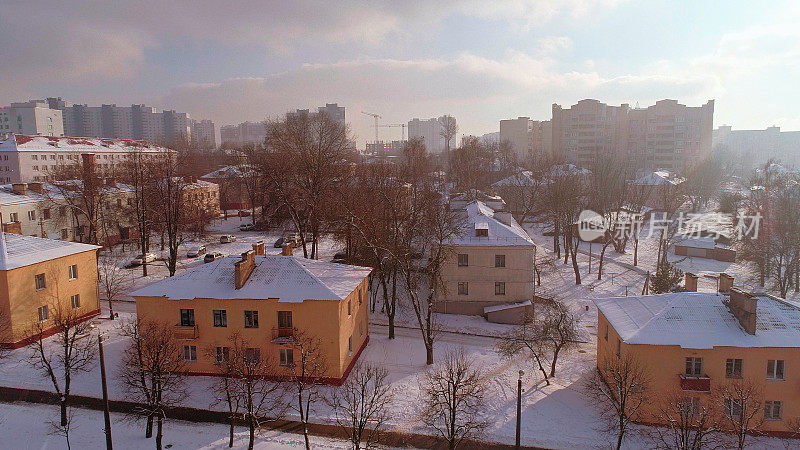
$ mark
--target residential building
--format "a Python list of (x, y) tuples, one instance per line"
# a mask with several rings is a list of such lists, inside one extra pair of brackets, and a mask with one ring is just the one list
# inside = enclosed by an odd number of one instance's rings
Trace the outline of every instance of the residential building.
[(680, 185), (686, 180), (669, 171), (661, 169), (662, 170), (648, 171), (644, 172), (638, 177), (631, 181), (629, 185), (636, 203), (638, 203), (642, 206), (657, 210), (663, 210), (665, 203), (673, 202)]
[(793, 166), (800, 166), (800, 131), (781, 131), (780, 127), (774, 126), (761, 130), (735, 130), (730, 126), (723, 125), (713, 131), (713, 147), (720, 150), (730, 152), (731, 156), (730, 160), (737, 165), (736, 169), (740, 176), (747, 176), (755, 168), (765, 163), (772, 158), (776, 158), (786, 164)]
[(587, 98), (566, 109), (557, 104), (552, 105), (552, 146), (556, 156), (583, 167), (589, 167), (599, 158), (612, 158), (627, 161), (633, 170), (646, 169), (653, 170), (661, 168), (680, 172), (688, 169), (711, 154), (714, 101), (710, 100), (701, 107), (688, 107), (673, 100), (659, 100), (655, 105), (645, 108), (632, 108), (627, 104), (612, 106)]
[[(423, 120), (415, 118), (408, 122), (408, 133), (409, 139), (418, 138), (422, 139), (429, 154), (441, 154), (446, 148), (445, 138), (442, 136), (444, 116), (441, 117)], [(453, 136), (450, 142), (450, 149), (456, 148), (456, 136)]]
[[(722, 274), (719, 281), (719, 292), (686, 292), (598, 299), (594, 301), (598, 309), (597, 366), (600, 371), (622, 358), (632, 358), (647, 368), (649, 379), (647, 396), (651, 399), (634, 419), (639, 422), (665, 424), (658, 399), (683, 398), (688, 404), (721, 409), (720, 401), (726, 405), (724, 414), (737, 414), (736, 399), (718, 399), (712, 404), (714, 393), (724, 386), (741, 382), (754, 384), (761, 409), (751, 423), (765, 421), (758, 431), (770, 433), (785, 433), (790, 420), (800, 416), (800, 401), (795, 387), (800, 381), (800, 344), (800, 307), (795, 303), (765, 294), (753, 294), (732, 288), (733, 279)], [(687, 273), (686, 288), (692, 291), (697, 290), (697, 277)]]
[(0, 221), (5, 232), (13, 233), (30, 236), (71, 241), (76, 240), (76, 220), (73, 216), (73, 211), (66, 202), (60, 201), (61, 197), (59, 193), (50, 186), (39, 182), (23, 183), (0, 185)]
[(68, 316), (84, 321), (100, 313), (98, 289), (97, 252), (98, 246), (40, 238), (0, 232), (0, 346), (16, 348), (29, 344), (41, 330), (46, 337), (57, 331), (55, 318)]
[(206, 119), (198, 121), (196, 120), (191, 120), (191, 129), (190, 134), (192, 137), (193, 143), (196, 147), (209, 149), (216, 148), (216, 131), (214, 122)]
[(338, 103), (326, 103), (325, 107), (318, 107), (318, 112), (327, 115), (330, 119), (343, 125), (346, 124), (345, 107), (341, 106), (338, 106)]
[(500, 138), (501, 142), (507, 142), (518, 158), (524, 158), (533, 153), (533, 121), (528, 117), (519, 117), (516, 119), (500, 120)]
[(214, 171), (199, 177), (200, 180), (215, 184), (218, 188), (219, 194), (219, 206), (223, 211), (232, 210), (246, 210), (252, 207), (246, 186), (242, 169), (238, 166), (225, 166)]
[(387, 156), (402, 156), (405, 148), (408, 141), (402, 140), (396, 141), (389, 141), (367, 142), (366, 145), (366, 154), (382, 157)]
[(11, 183), (44, 182), (60, 166), (78, 163), (80, 158), (86, 158), (82, 155), (93, 155), (92, 162), (96, 171), (102, 176), (121, 176), (122, 164), (131, 153), (144, 153), (154, 157), (165, 154), (176, 155), (173, 151), (146, 141), (141, 141), (114, 139), (60, 137), (12, 134), (0, 143), (0, 182)]
[(368, 276), (371, 270), (366, 268), (292, 257), (290, 245), (286, 245), (281, 255), (264, 255), (264, 245), (261, 241), (240, 258), (223, 258), (135, 291), (131, 294), (136, 300), (138, 319), (164, 321), (175, 326), (175, 337), (193, 357), (188, 358), (186, 372), (194, 374), (212, 374), (216, 372), (214, 357), (207, 355), (204, 349), (227, 346), (231, 335), (237, 333), (254, 345), (260, 355), (278, 362), (287, 375), (296, 373), (295, 363), (300, 359), (297, 336), (314, 336), (327, 363), (322, 379), (337, 385), (344, 381), (369, 340), (368, 305)]
[(267, 128), (264, 122), (243, 122), (237, 125), (229, 125), (221, 127), (220, 134), (221, 145), (226, 146), (239, 146), (245, 144), (263, 144), (266, 137)]
[[(502, 198), (490, 196), (477, 192), (455, 195), (450, 201), (450, 209), (457, 211), (461, 222), (460, 234), (448, 243), (450, 257), (443, 266), (442, 273), (445, 288), (441, 297), (437, 299), (436, 310), (440, 312), (462, 314), (487, 314), (486, 308), (500, 306), (527, 306), (534, 298), (534, 282), (533, 264), (536, 246), (526, 232), (506, 209)], [(518, 319), (522, 320), (525, 308), (518, 310)]]
[(45, 101), (32, 100), (32, 101), (21, 103), (13, 103), (7, 107), (0, 107), (0, 138), (6, 137), (12, 133), (34, 135), (38, 134), (50, 136), (60, 136), (64, 135), (62, 112), (56, 109), (51, 109)]

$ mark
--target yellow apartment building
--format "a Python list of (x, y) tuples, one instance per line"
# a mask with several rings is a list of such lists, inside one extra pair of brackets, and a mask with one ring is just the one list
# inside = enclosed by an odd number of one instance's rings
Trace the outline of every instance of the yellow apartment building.
[(294, 346), (296, 333), (311, 335), (318, 339), (327, 364), (327, 371), (322, 378), (328, 383), (339, 384), (344, 381), (369, 340), (368, 309), (368, 276), (371, 270), (367, 268), (292, 257), (291, 246), (286, 246), (281, 255), (264, 255), (264, 244), (260, 242), (240, 258), (226, 257), (135, 291), (131, 294), (136, 300), (137, 314), (140, 319), (167, 321), (175, 326), (175, 338), (182, 342), (189, 374), (212, 374), (216, 372), (213, 354), (224, 352), (231, 335), (236, 332), (257, 348), (262, 358), (269, 357), (289, 371), (295, 370), (295, 362), (299, 356)]
[(55, 333), (53, 321), (56, 314), (68, 314), (81, 319), (88, 319), (100, 313), (98, 286), (97, 255), (98, 246), (0, 232), (0, 346), (16, 348), (29, 344), (41, 326), (46, 336)]
[[(459, 212), (463, 219), (461, 233), (449, 243), (448, 259), (443, 266), (444, 291), (437, 301), (436, 308), (439, 312), (460, 314), (483, 315), (489, 312), (486, 308), (495, 309), (502, 305), (524, 309), (534, 298), (534, 269), (535, 245), (527, 233), (506, 209), (503, 200), (498, 197), (482, 195), (483, 200), (464, 201), (460, 196), (451, 200), (450, 208)], [(522, 319), (524, 312), (519, 310), (517, 315)]]
[[(797, 304), (764, 294), (750, 294), (740, 290), (723, 288), (723, 293), (715, 292), (705, 293), (687, 292), (599, 299), (595, 300), (598, 310), (597, 367), (604, 368), (607, 362), (631, 354), (648, 368), (650, 381), (648, 395), (652, 400), (635, 420), (646, 423), (662, 423), (658, 400), (679, 393), (688, 405), (703, 405), (710, 401), (715, 388), (738, 379), (747, 379), (759, 388), (764, 417), (760, 431), (775, 434), (788, 433), (787, 423), (800, 417), (800, 308)], [(726, 276), (720, 283), (732, 283), (732, 279)], [(692, 283), (687, 275), (687, 286), (697, 282)]]

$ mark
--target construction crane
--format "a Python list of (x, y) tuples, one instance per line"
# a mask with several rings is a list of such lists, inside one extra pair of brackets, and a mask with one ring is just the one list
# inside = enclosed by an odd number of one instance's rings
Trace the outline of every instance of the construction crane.
[(406, 138), (405, 137), (405, 132), (406, 124), (404, 123), (402, 124), (394, 124), (380, 125), (380, 127), (385, 127), (389, 128), (396, 127), (401, 127), (402, 131), (402, 138), (403, 142)]
[(362, 111), (361, 112), (361, 113), (366, 115), (371, 116), (374, 118), (375, 134), (375, 142), (376, 144), (379, 140), (378, 132), (379, 130), (379, 125), (378, 120), (382, 118), (380, 115), (374, 113), (370, 113)]

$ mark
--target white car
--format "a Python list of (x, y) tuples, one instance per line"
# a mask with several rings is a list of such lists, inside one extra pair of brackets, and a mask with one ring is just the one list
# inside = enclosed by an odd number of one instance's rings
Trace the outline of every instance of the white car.
[(153, 252), (149, 252), (143, 255), (141, 254), (134, 258), (130, 263), (131, 266), (139, 266), (145, 263), (150, 263), (156, 261), (156, 256)]
[(236, 241), (236, 236), (234, 235), (222, 235), (220, 238), (220, 243), (231, 243)]
[(187, 257), (191, 258), (195, 258), (205, 253), (206, 253), (207, 250), (205, 245), (201, 245), (193, 247), (187, 252)]

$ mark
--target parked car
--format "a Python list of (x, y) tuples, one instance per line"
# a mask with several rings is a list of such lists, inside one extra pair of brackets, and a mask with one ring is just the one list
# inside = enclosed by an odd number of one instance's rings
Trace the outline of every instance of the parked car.
[(332, 262), (337, 263), (346, 263), (347, 261), (347, 256), (346, 252), (343, 250), (338, 252), (333, 255)]
[(239, 230), (242, 231), (254, 231), (256, 227), (255, 226), (254, 224), (250, 223), (245, 223), (247, 224), (242, 224), (239, 226)]
[(236, 241), (236, 236), (234, 235), (222, 235), (220, 238), (220, 243), (231, 243)]
[(251, 215), (251, 212), (246, 210), (239, 210), (237, 214), (240, 217), (247, 217)]
[(278, 239), (274, 244), (274, 248), (281, 248), (285, 242), (291, 243), (293, 247), (298, 247), (301, 245), (301, 241), (299, 233), (290, 233)]
[(214, 261), (218, 259), (224, 258), (224, 256), (226, 256), (219, 252), (213, 252), (205, 254), (204, 259), (203, 258), (204, 263), (209, 263)]
[(201, 245), (193, 247), (187, 252), (187, 257), (191, 258), (195, 258), (205, 253), (206, 253), (207, 250), (205, 245)]
[(156, 254), (149, 252), (143, 255), (141, 254), (134, 258), (129, 264), (131, 266), (139, 266), (145, 263), (150, 263), (156, 261)]

